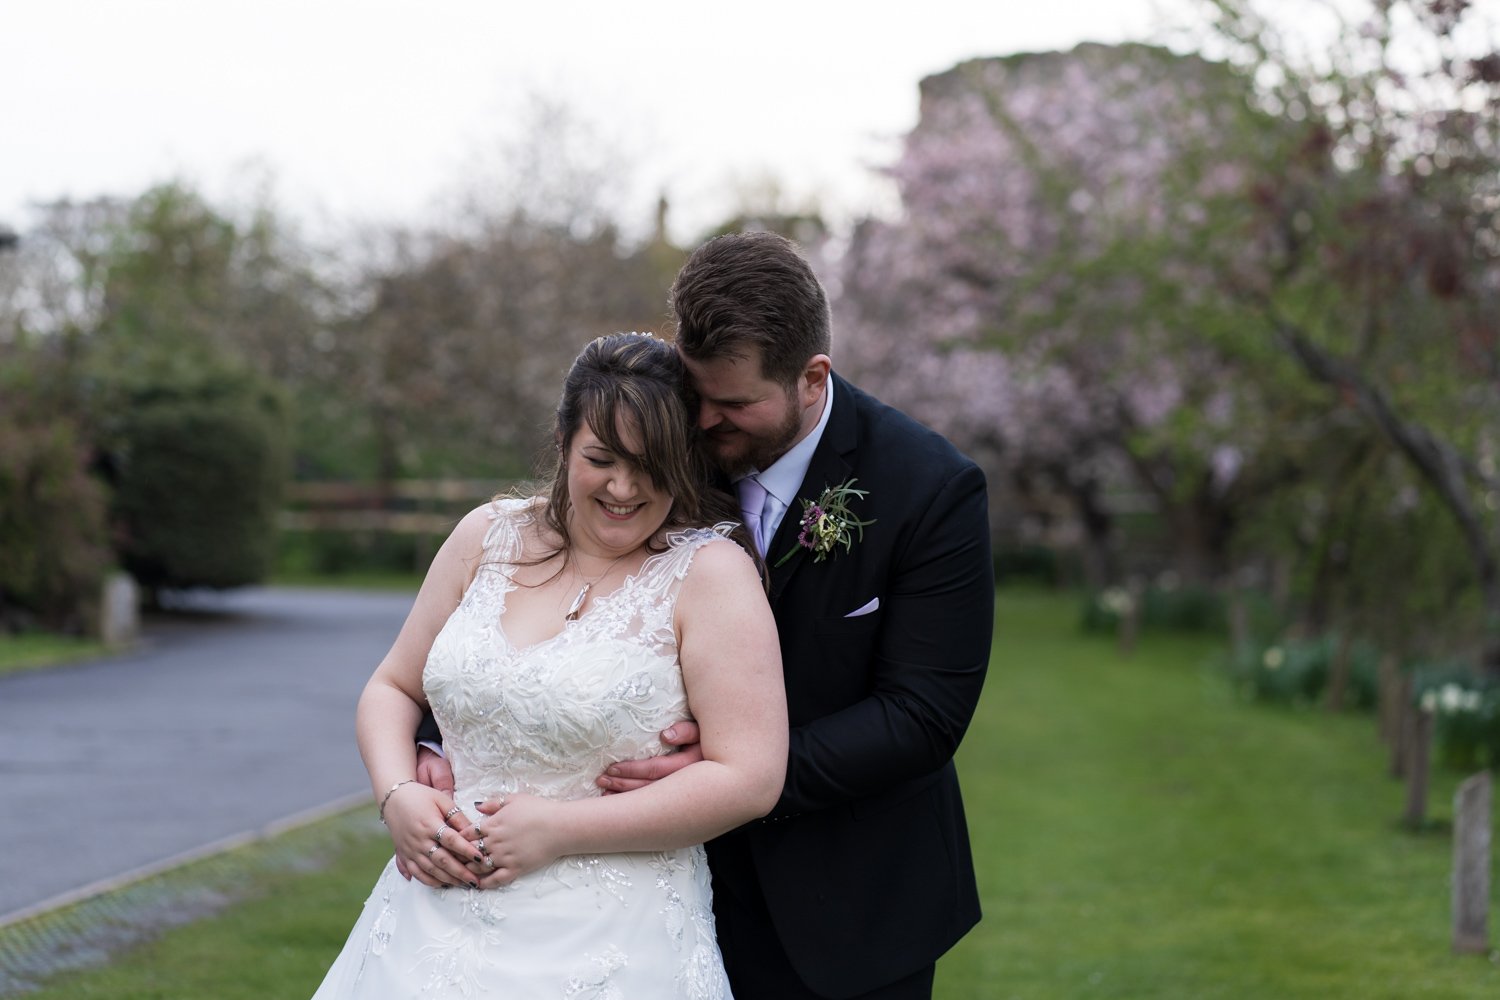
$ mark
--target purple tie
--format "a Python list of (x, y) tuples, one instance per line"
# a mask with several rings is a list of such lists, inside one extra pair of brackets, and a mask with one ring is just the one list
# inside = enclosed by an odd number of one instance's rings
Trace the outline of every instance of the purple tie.
[(768, 492), (757, 480), (751, 477), (745, 477), (738, 482), (737, 487), (741, 510), (745, 523), (751, 534), (759, 553), (764, 557), (766, 550), (766, 544), (762, 534), (762, 512)]

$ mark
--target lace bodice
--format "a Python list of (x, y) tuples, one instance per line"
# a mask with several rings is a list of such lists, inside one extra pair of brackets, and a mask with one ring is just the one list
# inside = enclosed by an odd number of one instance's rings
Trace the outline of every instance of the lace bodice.
[[(434, 889), (402, 878), (389, 863), (315, 1000), (431, 1000), (557, 996), (581, 1000), (622, 1000), (626, 997), (727, 1000), (730, 991), (715, 938), (710, 879), (703, 845), (664, 851), (566, 856), (497, 889)], [(465, 811), (473, 801), (521, 791), (558, 799), (599, 795), (594, 779), (610, 762), (663, 752), (658, 732), (689, 714), (672, 621), (678, 593), (697, 549), (721, 536), (707, 529), (676, 534), (615, 592), (596, 597), (587, 611), (553, 638), (519, 649), (510, 642), (502, 624), (515, 561), (523, 550), (522, 533), (540, 508), (535, 501), (504, 501), (493, 504), (482, 565), (432, 647), (424, 670), (423, 686), (444, 734), (457, 785), (453, 799)]]
[(698, 547), (721, 536), (709, 528), (673, 534), (666, 551), (652, 556), (614, 592), (596, 597), (584, 614), (553, 638), (518, 649), (507, 637), (502, 623), (515, 563), (523, 550), (521, 534), (540, 508), (534, 501), (502, 500), (493, 504), (493, 520), (484, 540), (485, 559), (460, 604), (433, 643), (422, 680), (453, 766), (459, 802), (522, 791), (553, 798), (574, 798), (600, 794), (593, 780), (611, 762), (665, 752), (657, 734), (672, 722), (688, 717), (688, 705), (678, 662), (673, 620), (677, 593)]

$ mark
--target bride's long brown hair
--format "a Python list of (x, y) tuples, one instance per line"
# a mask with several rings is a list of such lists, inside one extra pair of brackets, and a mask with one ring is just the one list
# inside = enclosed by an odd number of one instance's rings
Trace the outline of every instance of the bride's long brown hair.
[[(648, 542), (650, 551), (664, 550), (666, 532), (740, 521), (739, 505), (725, 489), (717, 486), (689, 406), (690, 393), (685, 369), (674, 347), (648, 334), (619, 333), (594, 339), (578, 355), (565, 378), (555, 414), (553, 465), (541, 481), (548, 500), (542, 520), (563, 541), (559, 549), (567, 559), (573, 545), (568, 524), (571, 505), (567, 485), (567, 461), (572, 438), (585, 423), (610, 451), (632, 463), (673, 499), (662, 533)], [(740, 525), (730, 535), (761, 564), (747, 531)], [(629, 450), (618, 434), (622, 423), (635, 431), (640, 450)]]

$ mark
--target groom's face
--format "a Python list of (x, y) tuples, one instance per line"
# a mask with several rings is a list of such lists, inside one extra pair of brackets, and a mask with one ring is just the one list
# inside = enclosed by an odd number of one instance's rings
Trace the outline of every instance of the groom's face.
[[(816, 425), (822, 408), (809, 409), (802, 377), (791, 388), (763, 377), (758, 352), (752, 349), (751, 357), (702, 360), (683, 358), (700, 400), (698, 422), (714, 459), (729, 476), (768, 468)], [(816, 399), (821, 399), (821, 385), (817, 387)]]

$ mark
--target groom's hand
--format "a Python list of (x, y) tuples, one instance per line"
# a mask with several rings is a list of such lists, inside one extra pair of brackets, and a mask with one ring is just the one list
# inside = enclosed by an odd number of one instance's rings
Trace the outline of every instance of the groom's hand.
[(595, 782), (607, 793), (629, 791), (643, 787), (703, 758), (699, 741), (699, 728), (692, 721), (677, 722), (660, 734), (662, 742), (677, 749), (675, 753), (648, 757), (640, 760), (622, 761), (612, 765)]
[(429, 747), (423, 745), (418, 747), (415, 775), (419, 782), (451, 796), (454, 792), (455, 784), (451, 766), (447, 760)]

